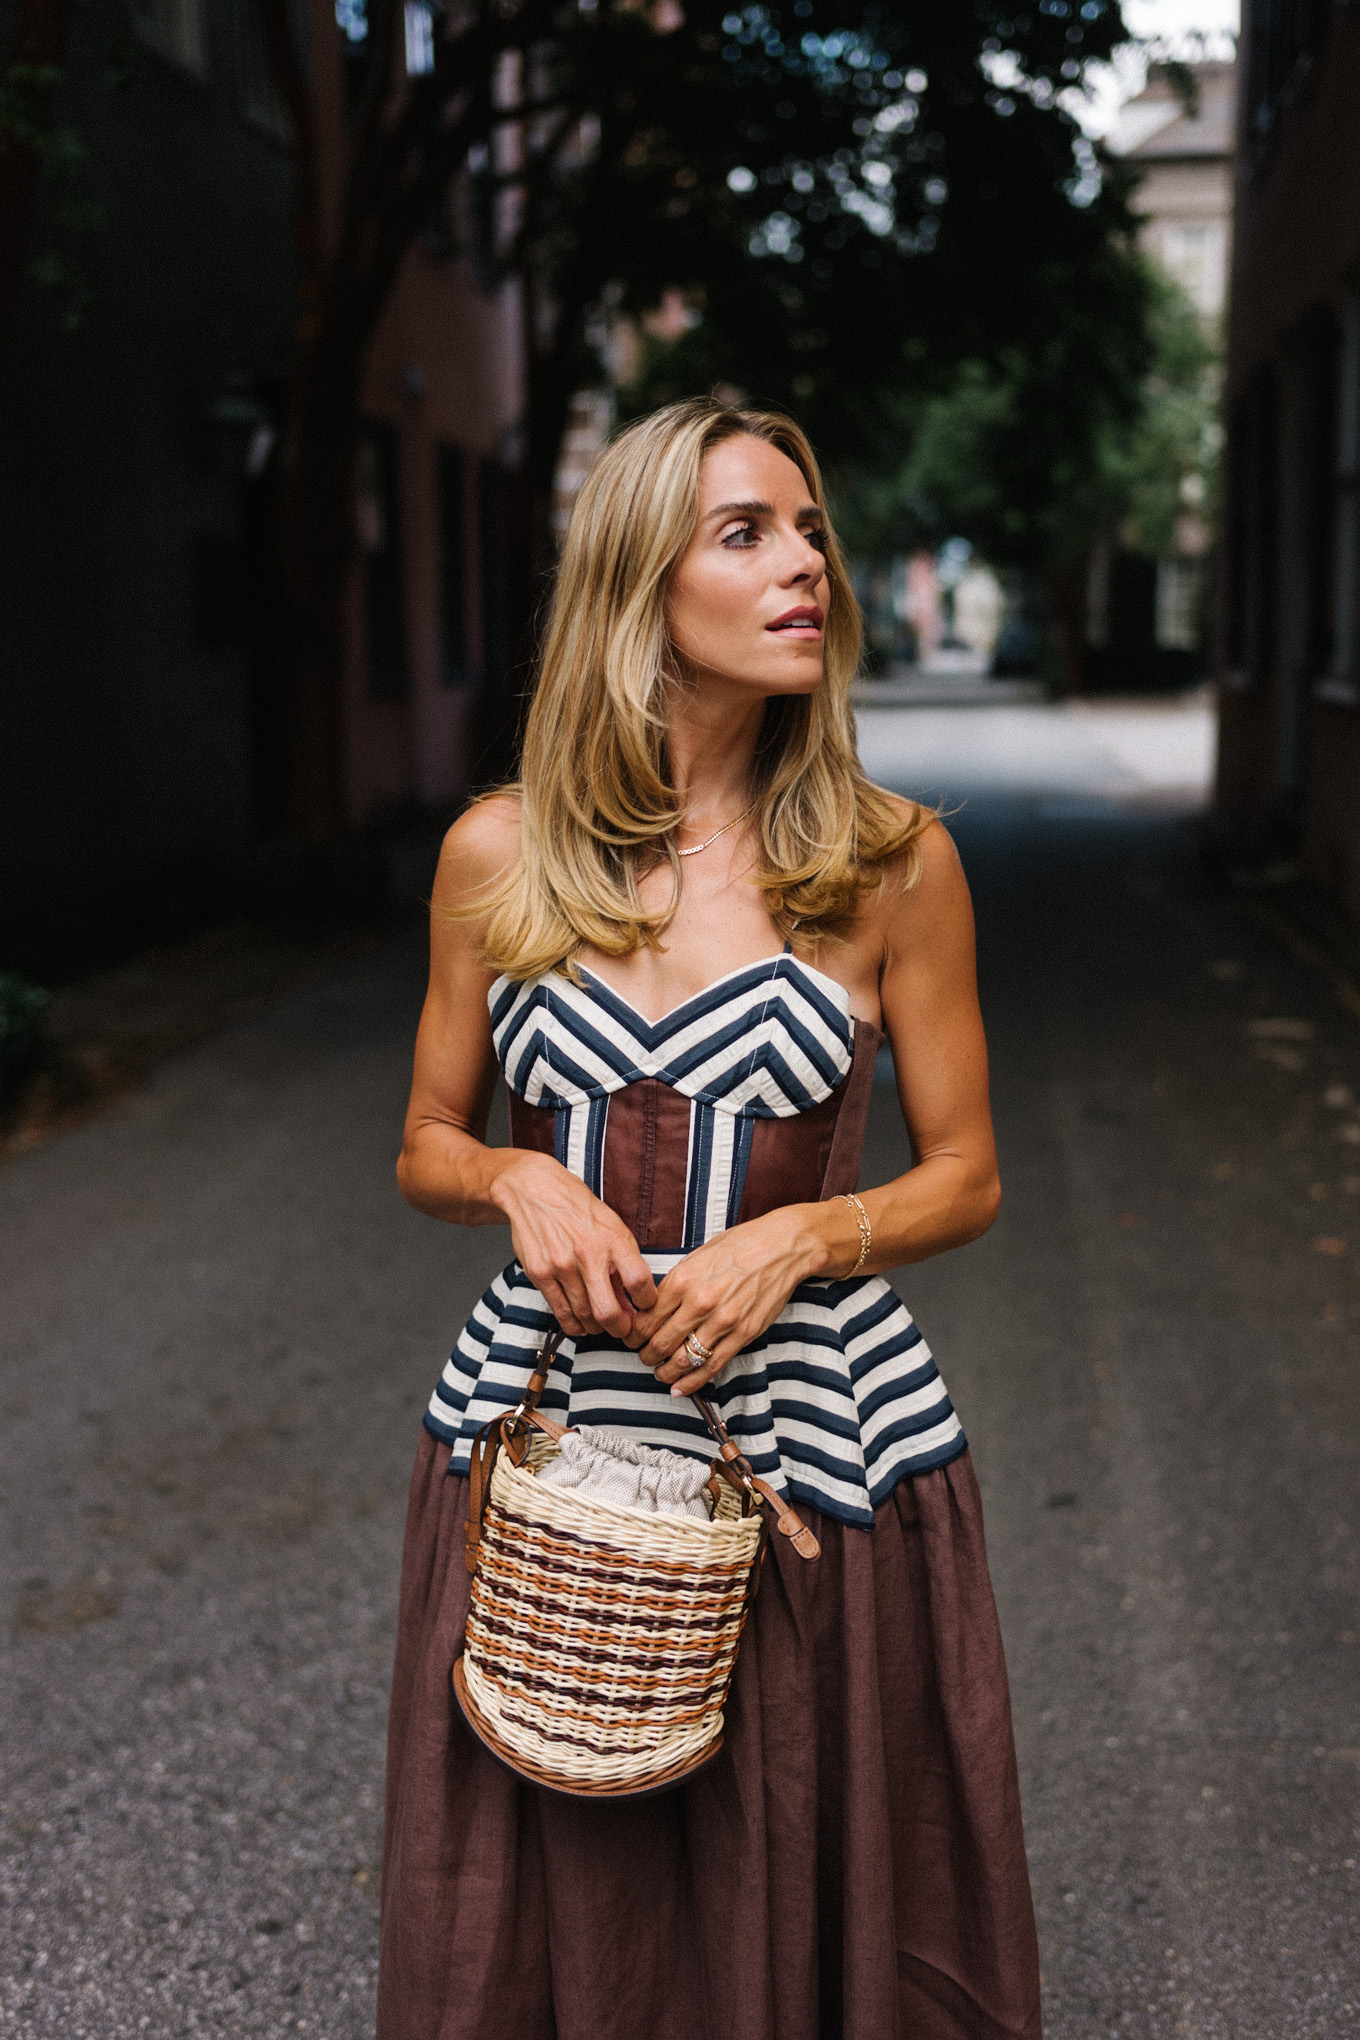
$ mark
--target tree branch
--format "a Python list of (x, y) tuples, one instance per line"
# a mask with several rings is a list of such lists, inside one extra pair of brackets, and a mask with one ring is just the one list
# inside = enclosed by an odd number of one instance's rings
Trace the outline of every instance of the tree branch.
[(324, 253), (314, 114), (308, 78), (294, 39), (289, 0), (251, 0), (274, 79), (285, 106), (293, 136), (294, 222), (296, 262), (310, 321), (314, 325), (318, 315)]
[(362, 216), (370, 204), (374, 159), (380, 156), (387, 111), (393, 95), (398, 42), (397, 11), (399, 0), (372, 0), (362, 87), (353, 120), (346, 170), (346, 183), (343, 210), (345, 217)]

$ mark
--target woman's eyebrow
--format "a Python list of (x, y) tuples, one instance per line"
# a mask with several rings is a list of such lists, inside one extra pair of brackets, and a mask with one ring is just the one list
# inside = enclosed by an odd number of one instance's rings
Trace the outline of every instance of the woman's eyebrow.
[[(776, 514), (774, 505), (764, 500), (750, 500), (720, 504), (706, 514), (711, 518), (736, 515), (757, 516), (772, 516)], [(795, 514), (795, 521), (800, 523), (810, 519), (820, 519), (823, 514), (815, 504), (809, 503), (802, 506)]]

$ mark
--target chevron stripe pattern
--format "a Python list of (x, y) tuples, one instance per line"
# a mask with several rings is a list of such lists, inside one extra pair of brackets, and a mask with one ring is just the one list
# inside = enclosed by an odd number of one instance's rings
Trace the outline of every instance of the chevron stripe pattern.
[[(790, 1117), (826, 1100), (850, 1071), (854, 1030), (843, 988), (787, 951), (731, 974), (652, 1024), (594, 976), (577, 985), (556, 973), (522, 984), (498, 980), (489, 994), (493, 1034), (507, 1084), (529, 1103), (556, 1109), (558, 1159), (600, 1193), (610, 1096), (639, 1079), (656, 1078), (690, 1099), (684, 1249), (690, 1249), (735, 1222), (755, 1119)], [(849, 1524), (871, 1528), (874, 1509), (901, 1479), (945, 1464), (966, 1450), (966, 1439), (924, 1338), (892, 1288), (879, 1276), (804, 1283), (763, 1338), (737, 1358), (709, 1391), (753, 1467), (781, 1491)], [(555, 1320), (517, 1262), (489, 1286), (471, 1316), (431, 1397), (424, 1424), (451, 1446), (450, 1473), (466, 1473), (475, 1432), (518, 1402), (538, 1347)], [(541, 1407), (563, 1421), (627, 1426), (642, 1442), (709, 1458), (712, 1446), (693, 1407), (670, 1397), (634, 1354), (613, 1340), (583, 1338), (560, 1346)], [(659, 1279), (681, 1256), (649, 1252), (646, 1258)]]
[(580, 986), (555, 972), (520, 985), (498, 978), (489, 995), (493, 1035), (507, 1083), (530, 1104), (582, 1104), (644, 1078), (657, 1077), (691, 1099), (734, 1114), (785, 1118), (824, 1100), (844, 1080), (853, 1053), (853, 1031), (844, 989), (785, 950), (778, 957), (732, 972), (655, 1023), (648, 1022), (614, 991), (587, 971)]
[(849, 1072), (854, 1033), (841, 986), (793, 958), (787, 949), (777, 957), (730, 974), (652, 1024), (589, 972), (581, 986), (554, 972), (524, 985), (498, 979), (490, 996), (494, 1040), (507, 1082), (528, 1103), (557, 1109), (559, 1159), (598, 1193), (608, 1097), (633, 1082), (655, 1076), (691, 1101), (684, 1247), (691, 1248), (736, 1221), (755, 1119), (790, 1117), (827, 1099)]

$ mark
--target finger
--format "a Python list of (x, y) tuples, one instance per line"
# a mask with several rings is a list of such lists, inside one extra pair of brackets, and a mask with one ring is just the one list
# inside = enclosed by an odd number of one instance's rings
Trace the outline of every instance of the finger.
[(667, 1327), (663, 1337), (669, 1351), (656, 1366), (657, 1379), (668, 1384), (713, 1364), (709, 1358), (696, 1356), (688, 1341), (692, 1339), (710, 1355), (715, 1355), (721, 1350), (731, 1350), (727, 1325), (716, 1322), (711, 1316), (679, 1327)]
[(689, 1322), (697, 1319), (697, 1313), (691, 1310), (687, 1320), (684, 1316), (685, 1299), (678, 1293), (668, 1293), (663, 1285), (656, 1306), (635, 1320), (632, 1343), (646, 1365), (654, 1367), (661, 1364), (685, 1335)]
[[(655, 1327), (642, 1351), (645, 1364), (660, 1368), (675, 1357), (687, 1337), (695, 1333), (703, 1345), (712, 1347), (715, 1343), (713, 1332), (720, 1334), (727, 1329), (726, 1325), (717, 1321), (710, 1298), (676, 1297), (675, 1305)], [(706, 1333), (702, 1328), (706, 1320), (712, 1329)]]
[(521, 1256), (521, 1263), (528, 1278), (548, 1305), (565, 1333), (575, 1335), (586, 1329), (589, 1308), (585, 1293), (578, 1283), (570, 1287), (575, 1270), (566, 1253), (537, 1248), (530, 1257)]
[(569, 1336), (578, 1336), (585, 1329), (571, 1309), (561, 1285), (553, 1280), (547, 1278), (535, 1284), (562, 1332)]
[(638, 1311), (631, 1296), (626, 1289), (617, 1271), (611, 1271), (610, 1280), (619, 1306), (627, 1317), (627, 1328), (620, 1336), (626, 1340), (631, 1337), (638, 1315)]
[[(674, 1397), (682, 1397), (698, 1393), (721, 1374), (728, 1363), (741, 1349), (739, 1339), (730, 1336), (714, 1347), (712, 1358), (700, 1366), (691, 1369), (672, 1381), (670, 1393)], [(658, 1372), (658, 1379), (667, 1378)]]
[(612, 1279), (612, 1272), (607, 1263), (583, 1267), (582, 1273), (588, 1296), (590, 1311), (601, 1330), (620, 1339), (632, 1326), (632, 1311), (618, 1299)]
[(666, 1322), (684, 1303), (683, 1291), (667, 1277), (657, 1284), (654, 1302), (646, 1309), (634, 1308), (633, 1338), (629, 1342), (639, 1347), (645, 1344), (654, 1331)]
[(579, 1329), (588, 1332), (599, 1330), (587, 1290), (578, 1269), (562, 1270), (556, 1278), (569, 1309), (577, 1321)]
[(657, 1283), (646, 1261), (630, 1240), (628, 1247), (618, 1247), (613, 1254), (614, 1266), (633, 1313), (649, 1311), (656, 1303), (658, 1292)]

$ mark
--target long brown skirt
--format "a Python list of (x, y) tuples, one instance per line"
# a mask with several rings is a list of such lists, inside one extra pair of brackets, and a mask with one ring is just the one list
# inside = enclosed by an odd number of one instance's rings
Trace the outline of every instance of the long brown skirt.
[(807, 1563), (774, 1538), (742, 1645), (720, 1758), (683, 1789), (614, 1806), (565, 1798), (519, 1782), (467, 1730), (450, 1689), (469, 1596), (463, 1535), (468, 1483), (447, 1475), (449, 1448), (424, 1435), (412, 1479), (389, 1734), (377, 2040), (1037, 2040), (1040, 2030), (1038, 1967), (1002, 1647), (986, 1563), (979, 1496), (969, 1457), (898, 1485), (866, 1532), (810, 1512), (823, 1556)]

